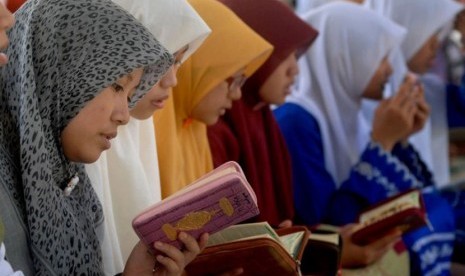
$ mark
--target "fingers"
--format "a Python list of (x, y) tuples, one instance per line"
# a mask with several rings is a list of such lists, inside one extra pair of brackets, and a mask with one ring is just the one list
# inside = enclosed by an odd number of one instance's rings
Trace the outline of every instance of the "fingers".
[(185, 260), (184, 255), (181, 251), (172, 245), (160, 242), (155, 242), (154, 247), (166, 256), (160, 255), (156, 255), (156, 260), (161, 264), (171, 273), (176, 273), (183, 269)]
[(205, 233), (201, 235), (199, 243), (200, 252), (204, 250), (207, 245), (208, 241), (209, 235), (208, 233)]
[(388, 247), (395, 242), (401, 237), (402, 233), (399, 229), (396, 228), (391, 231), (382, 238), (381, 238), (370, 244), (368, 246), (375, 250), (380, 251), (384, 251), (390, 248)]
[(201, 251), (205, 247), (208, 240), (208, 235), (209, 234), (205, 233), (201, 236), (199, 244), (191, 235), (186, 234), (188, 233), (181, 232), (178, 237), (179, 239), (184, 245), (186, 249), (183, 252), (186, 264), (190, 263)]
[(156, 257), (157, 263), (158, 261), (157, 267), (161, 265), (163, 266), (168, 273), (169, 274), (178, 275), (183, 271), (184, 267), (185, 266), (180, 266), (172, 259), (171, 258), (160, 255), (157, 255)]

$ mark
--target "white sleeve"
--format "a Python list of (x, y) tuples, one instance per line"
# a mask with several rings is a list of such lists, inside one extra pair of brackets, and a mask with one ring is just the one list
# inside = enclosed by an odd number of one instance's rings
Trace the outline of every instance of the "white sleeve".
[(0, 246), (0, 276), (24, 276), (22, 272), (20, 271), (14, 272), (11, 266), (5, 259), (5, 255), (6, 251), (5, 247), (3, 243), (1, 243)]

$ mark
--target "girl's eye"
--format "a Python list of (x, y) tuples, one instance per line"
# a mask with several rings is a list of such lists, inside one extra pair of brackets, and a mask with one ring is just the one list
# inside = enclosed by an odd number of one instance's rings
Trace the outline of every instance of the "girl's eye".
[(115, 92), (123, 92), (124, 90), (124, 88), (120, 85), (116, 83), (113, 83), (112, 85), (112, 89), (113, 88)]

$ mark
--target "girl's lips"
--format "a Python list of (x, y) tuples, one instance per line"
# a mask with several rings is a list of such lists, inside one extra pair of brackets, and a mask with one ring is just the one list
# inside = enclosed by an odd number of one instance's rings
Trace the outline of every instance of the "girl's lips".
[(111, 148), (111, 142), (110, 140), (114, 138), (115, 136), (116, 138), (116, 134), (103, 134), (102, 136), (103, 138), (104, 150), (107, 150)]
[(163, 99), (151, 101), (152, 106), (153, 106), (158, 109), (160, 109), (164, 107), (165, 105), (166, 99), (168, 98), (164, 99)]

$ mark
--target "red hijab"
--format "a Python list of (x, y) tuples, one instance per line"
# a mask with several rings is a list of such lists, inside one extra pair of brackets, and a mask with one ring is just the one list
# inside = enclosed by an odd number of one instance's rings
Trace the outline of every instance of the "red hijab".
[(290, 158), (284, 140), (268, 104), (259, 109), (255, 108), (261, 101), (258, 90), (273, 72), (292, 52), (296, 51), (299, 56), (306, 50), (317, 36), (317, 32), (306, 23), (298, 18), (291, 9), (284, 4), (276, 0), (220, 0), (240, 17), (243, 21), (274, 46), (274, 50), (271, 56), (257, 72), (249, 78), (242, 89), (243, 95), (242, 99), (233, 103), (232, 109), (225, 114), (216, 125), (209, 127), (208, 133), (211, 150), (215, 167), (229, 160), (235, 160), (241, 165), (247, 178), (257, 195), (260, 213), (256, 221), (267, 221), (274, 226), (285, 220), (294, 218), (291, 169)]

